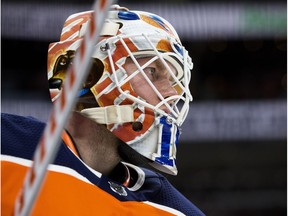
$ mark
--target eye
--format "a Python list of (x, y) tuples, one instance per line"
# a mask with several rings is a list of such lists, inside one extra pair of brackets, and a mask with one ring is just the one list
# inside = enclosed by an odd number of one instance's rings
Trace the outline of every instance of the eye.
[(154, 70), (156, 69), (152, 67), (148, 67), (147, 69), (146, 67), (146, 71), (151, 75), (154, 75), (156, 70)]
[(144, 70), (145, 73), (151, 81), (155, 81), (157, 78), (156, 68), (152, 67), (146, 67)]

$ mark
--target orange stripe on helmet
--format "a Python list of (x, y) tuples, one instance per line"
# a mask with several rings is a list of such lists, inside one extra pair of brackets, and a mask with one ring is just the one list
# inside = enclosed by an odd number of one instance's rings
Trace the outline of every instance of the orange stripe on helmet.
[[(120, 41), (117, 41), (115, 44), (117, 48), (116, 49), (114, 52), (112, 57), (113, 57), (114, 62), (118, 61), (120, 59), (124, 56), (127, 56), (128, 54), (128, 53), (125, 48)], [(138, 49), (134, 44), (129, 38), (125, 38), (123, 39), (125, 43), (129, 49), (132, 53), (138, 51)]]
[[(123, 141), (125, 142), (129, 142), (133, 140), (135, 140), (136, 137), (141, 136), (153, 125), (154, 119), (155, 118), (154, 115), (153, 111), (148, 108), (145, 108), (145, 117), (143, 122), (141, 122), (143, 127), (142, 128), (140, 131), (134, 131), (131, 123), (125, 123), (120, 127), (116, 127), (112, 132)], [(140, 114), (144, 114), (139, 110), (135, 110), (134, 112), (134, 116), (136, 117), (142, 115)], [(111, 129), (113, 125), (109, 125), (109, 127), (107, 128)]]
[(156, 46), (157, 50), (168, 52), (172, 52), (173, 50), (169, 41), (164, 39), (163, 39), (161, 40), (160, 40)]
[[(70, 28), (65, 30), (67, 31), (61, 33), (60, 41), (62, 41), (66, 40), (70, 37), (75, 33), (80, 31), (82, 25), (87, 22), (87, 21), (91, 19), (92, 15), (92, 11), (88, 11), (84, 13), (81, 13), (78, 15), (71, 18), (70, 17), (66, 20), (64, 24), (63, 29), (68, 27)], [(72, 23), (75, 22), (75, 23), (73, 26)], [(77, 38), (79, 39), (78, 35)], [(72, 26), (69, 26), (70, 25)]]
[(152, 18), (148, 16), (141, 14), (140, 17), (143, 21), (157, 28), (161, 29), (165, 31), (171, 35), (175, 37), (175, 36), (171, 30), (168, 26), (163, 23), (163, 25), (165, 25), (165, 27), (163, 26), (158, 22)]

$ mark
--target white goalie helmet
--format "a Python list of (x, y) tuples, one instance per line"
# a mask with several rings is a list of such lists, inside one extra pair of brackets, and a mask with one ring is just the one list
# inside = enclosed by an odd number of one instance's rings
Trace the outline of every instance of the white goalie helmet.
[[(87, 79), (79, 93), (79, 100), (75, 109), (99, 124), (105, 124), (109, 130), (139, 153), (149, 159), (152, 166), (163, 172), (175, 175), (177, 174), (176, 161), (176, 153), (181, 126), (187, 115), (189, 108), (189, 102), (193, 100), (189, 88), (189, 84), (193, 65), (187, 51), (183, 46), (174, 28), (164, 19), (154, 14), (141, 11), (132, 11), (115, 5), (109, 13), (104, 25), (99, 41), (95, 46), (95, 51), (92, 57), (93, 65)], [(48, 55), (48, 76), (50, 93), (53, 102), (60, 96), (62, 82), (65, 78), (65, 73), (74, 56), (75, 52), (79, 46), (93, 11), (88, 11), (71, 15), (65, 22), (61, 35), (60, 42), (50, 44)]]

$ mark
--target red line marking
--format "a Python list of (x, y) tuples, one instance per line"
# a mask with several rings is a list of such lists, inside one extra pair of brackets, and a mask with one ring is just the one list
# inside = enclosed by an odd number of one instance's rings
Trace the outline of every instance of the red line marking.
[(92, 13), (91, 21), (90, 26), (90, 36), (91, 38), (94, 34), (96, 28), (95, 19), (94, 21), (95, 13), (96, 12)]
[(61, 110), (63, 110), (65, 106), (66, 102), (65, 93), (65, 88), (63, 88), (61, 92), (60, 101), (61, 99), (60, 103), (61, 101), (60, 106)]
[(51, 118), (51, 119), (50, 123), (51, 121), (50, 130), (51, 134), (53, 134), (56, 127), (55, 115), (53, 111)]
[(107, 0), (101, 0), (100, 5), (101, 10), (103, 10), (103, 8), (105, 8), (106, 3), (107, 5)]
[(85, 51), (86, 50), (85, 37), (84, 38), (80, 46), (80, 56), (81, 60), (83, 60)]
[(29, 181), (31, 187), (35, 179), (35, 164), (34, 166), (35, 162), (33, 162), (33, 163), (30, 176)]
[(75, 80), (76, 77), (74, 67), (71, 69), (70, 84), (69, 82), (71, 89), (73, 87)]
[(44, 142), (45, 144), (44, 139), (43, 137), (40, 143), (40, 161), (42, 162), (46, 154), (46, 152)]
[(24, 192), (22, 191), (20, 196), (19, 203), (19, 210), (20, 212), (23, 208), (24, 202), (24, 194), (23, 196)]

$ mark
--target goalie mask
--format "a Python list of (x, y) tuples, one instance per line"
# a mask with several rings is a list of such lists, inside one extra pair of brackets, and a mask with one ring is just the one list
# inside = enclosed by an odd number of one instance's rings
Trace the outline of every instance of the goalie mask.
[[(192, 99), (188, 86), (191, 77), (192, 61), (185, 49), (182, 45), (174, 28), (165, 20), (157, 15), (140, 11), (132, 11), (119, 7), (109, 12), (98, 42), (95, 46), (95, 50), (92, 59), (93, 64), (87, 79), (80, 90), (78, 95), (79, 99), (75, 109), (99, 124), (105, 124), (109, 130), (139, 153), (151, 161), (151, 165), (163, 172), (176, 175), (177, 171), (176, 164), (176, 154), (181, 125), (185, 119), (189, 108), (189, 103)], [(60, 42), (50, 44), (48, 55), (48, 74), (49, 86), (52, 102), (60, 96), (62, 83), (65, 78), (65, 73), (74, 56), (88, 25), (93, 11), (88, 11), (72, 15), (66, 20), (61, 35)]]

